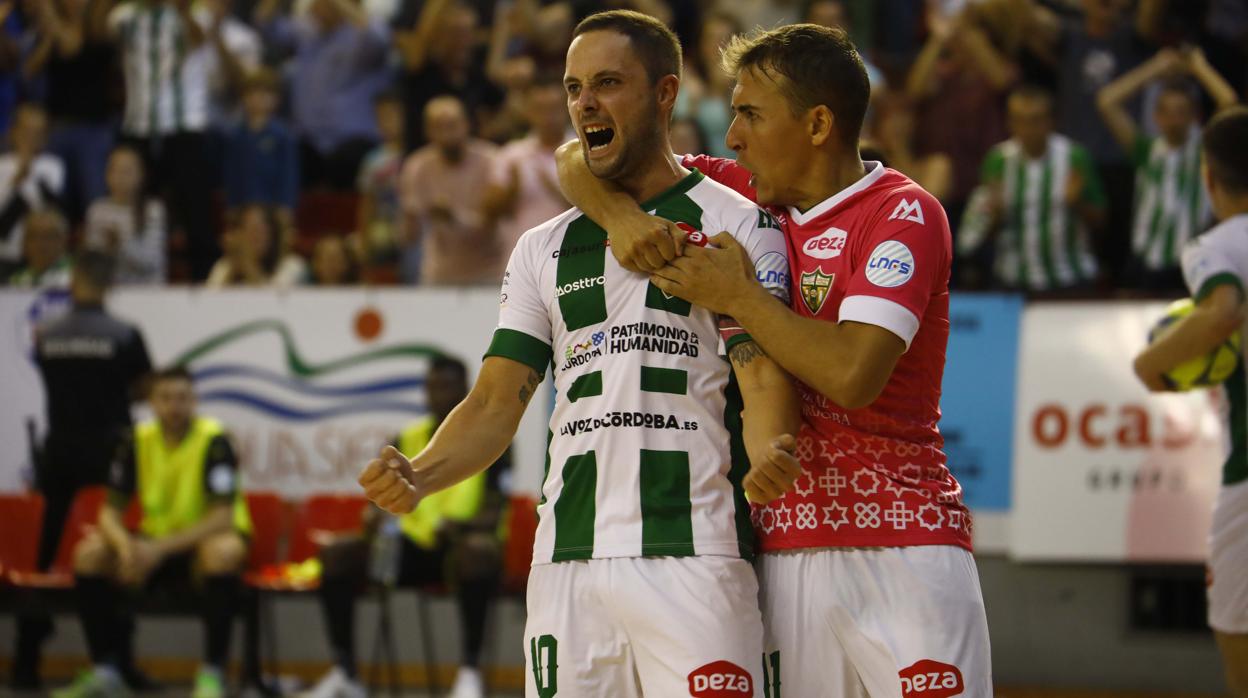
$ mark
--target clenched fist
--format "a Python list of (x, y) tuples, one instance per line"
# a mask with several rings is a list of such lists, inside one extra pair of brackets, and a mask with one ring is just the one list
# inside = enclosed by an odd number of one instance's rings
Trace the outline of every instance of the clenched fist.
[(362, 486), (368, 499), (385, 511), (398, 515), (409, 513), (415, 508), (421, 496), (413, 484), (414, 479), (411, 461), (392, 445), (387, 445), (381, 452), (379, 457), (370, 461), (358, 479), (358, 483)]

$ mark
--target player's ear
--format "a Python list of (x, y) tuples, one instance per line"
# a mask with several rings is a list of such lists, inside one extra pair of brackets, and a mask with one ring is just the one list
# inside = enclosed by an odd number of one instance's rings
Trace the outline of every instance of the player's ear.
[(835, 138), (836, 129), (835, 116), (826, 105), (817, 105), (806, 112), (806, 126), (812, 145), (818, 147), (822, 146), (831, 140)]
[(660, 78), (657, 82), (655, 88), (658, 105), (661, 112), (666, 111), (670, 113), (674, 109), (679, 90), (680, 80), (678, 76), (674, 75), (667, 75)]

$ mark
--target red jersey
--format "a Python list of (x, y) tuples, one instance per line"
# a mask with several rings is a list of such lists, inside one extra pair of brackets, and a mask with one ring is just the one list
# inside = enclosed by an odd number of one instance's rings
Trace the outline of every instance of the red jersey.
[[(899, 336), (907, 346), (880, 396), (867, 407), (847, 411), (800, 382), (803, 422), (796, 451), (805, 471), (794, 491), (752, 513), (762, 550), (822, 547), (891, 547), (921, 545), (955, 545), (971, 549), (971, 516), (962, 501), (962, 489), (948, 469), (938, 426), (940, 393), (948, 334), (949, 277), (952, 253), (949, 223), (939, 202), (905, 175), (876, 163), (869, 163), (862, 179), (804, 213), (792, 208), (769, 208), (788, 238), (793, 310), (800, 315), (833, 322), (852, 321), (877, 325)], [(683, 163), (755, 200), (749, 172), (732, 160), (686, 155)]]

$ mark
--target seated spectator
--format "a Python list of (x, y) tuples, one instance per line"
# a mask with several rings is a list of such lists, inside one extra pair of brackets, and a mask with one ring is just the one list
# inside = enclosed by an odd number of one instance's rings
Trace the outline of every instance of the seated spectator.
[(273, 209), (260, 205), (249, 205), (240, 212), (237, 222), (224, 235), (225, 254), (213, 267), (205, 285), (210, 288), (220, 288), (228, 286), (268, 286), (288, 288), (300, 283), (307, 273), (306, 264), (299, 255), (288, 251), (285, 230)]
[(29, 212), (57, 204), (62, 193), (65, 180), (65, 166), (59, 158), (45, 151), (48, 127), (47, 116), (42, 107), (31, 103), (25, 103), (17, 107), (7, 139), (12, 150), (0, 155), (0, 281), (5, 280), (16, 270), (21, 261), (24, 247), (22, 222)]
[(982, 167), (981, 183), (984, 193), (978, 206), (969, 205), (959, 240), (960, 251), (967, 254), (989, 240), (996, 245), (993, 263), (996, 282), (1003, 287), (1028, 291), (1090, 291), (1099, 274), (1091, 245), (1091, 234), (1104, 223), (1106, 212), (1105, 195), (1086, 149), (1054, 131), (1053, 99), (1047, 91), (1027, 86), (1012, 93), (1007, 105), (1009, 129), (1013, 137), (991, 149)]
[(430, 143), (408, 157), (401, 172), (400, 195), (403, 209), (406, 239), (402, 272), (406, 281), (432, 285), (498, 284), (501, 255), (495, 227), (486, 215), (484, 204), (487, 187), (482, 185), (491, 181), (497, 149), (491, 144), (470, 137), (468, 117), (461, 100), (445, 94), (430, 101), (426, 107), (425, 123)]
[[(222, 698), (225, 694), (224, 672), (251, 527), (250, 515), (241, 493), (238, 458), (222, 423), (196, 414), (192, 378), (184, 368), (176, 367), (156, 373), (149, 393), (155, 419), (136, 425), (123, 442), (109, 472), (109, 495), (95, 528), (74, 548), (74, 594), (94, 667), (68, 688), (53, 692), (54, 698), (76, 698), (126, 696), (117, 662), (131, 624), (126, 610), (127, 596), (173, 590), (184, 594), (190, 587), (200, 594), (205, 632), (205, 658), (195, 680), (192, 698)], [(142, 514), (138, 533), (127, 530), (121, 520), (132, 499), (138, 499)]]
[[(1123, 282), (1140, 289), (1183, 291), (1185, 286), (1180, 267), (1180, 254), (1185, 242), (1208, 227), (1212, 214), (1200, 177), (1200, 135), (1198, 103), (1187, 82), (1176, 76), (1190, 73), (1210, 94), (1220, 110), (1236, 103), (1236, 92), (1209, 64), (1199, 49), (1183, 52), (1165, 48), (1149, 60), (1101, 89), (1097, 99), (1102, 117), (1119, 144), (1131, 157), (1136, 168), (1135, 206), (1131, 240), (1131, 258), (1125, 270)], [(1160, 78), (1168, 78), (1157, 97), (1153, 113), (1160, 135), (1153, 137), (1146, 135), (1126, 109), (1126, 102), (1147, 85)]]
[(561, 213), (570, 207), (559, 187), (554, 153), (568, 137), (569, 121), (565, 101), (566, 97), (562, 82), (551, 77), (529, 88), (525, 93), (526, 115), (530, 130), (529, 135), (506, 145), (499, 152), (495, 162), (494, 184), (486, 203), (487, 215), (497, 219), (500, 265), (496, 270), (497, 278), (501, 279), (508, 259), (518, 240), (527, 230)]
[(68, 252), (69, 223), (57, 210), (48, 208), (29, 212), (24, 221), (24, 264), (9, 280), (11, 287), (34, 289), (69, 289), (71, 276), (71, 262)]
[(365, 159), (360, 171), (357, 186), (360, 196), (358, 231), (364, 251), (364, 263), (369, 266), (396, 262), (398, 257), (397, 229), (400, 221), (399, 192), (399, 177), (405, 152), (404, 143), (405, 116), (402, 99), (397, 93), (388, 91), (379, 95), (374, 102), (374, 113), (382, 141)]
[(876, 106), (872, 116), (872, 141), (879, 149), (888, 166), (905, 174), (943, 203), (951, 192), (953, 176), (951, 158), (942, 152), (917, 153), (915, 135), (917, 119), (913, 107), (904, 95), (890, 92), (876, 99)]
[[(459, 605), (463, 653), (451, 698), (483, 698), (484, 692), (479, 666), (484, 639), (486, 617), (500, 569), (500, 546), (497, 535), (502, 499), (498, 486), (509, 464), (507, 453), (492, 467), (447, 490), (425, 498), (411, 512), (395, 520), (370, 506), (364, 534), (341, 535), (325, 541), (319, 554), (322, 562), (321, 603), (336, 665), (307, 696), (311, 698), (363, 698), (366, 694), (355, 673), (354, 612), (356, 598), (365, 578), (365, 570), (371, 570), (384, 581), (407, 587), (447, 582), (454, 589)], [(453, 407), (468, 394), (467, 372), (463, 363), (448, 356), (432, 360), (426, 383), (430, 415), (409, 425), (396, 439), (395, 447), (411, 457), (422, 451)], [(373, 536), (394, 536), (398, 551), (393, 561), (370, 559), (374, 551), (384, 547), (373, 544)]]
[(352, 285), (360, 282), (359, 264), (354, 253), (349, 246), (346, 238), (340, 235), (332, 234), (320, 238), (315, 245), (307, 283), (316, 286), (329, 286)]
[(296, 138), (287, 126), (274, 116), (280, 99), (280, 84), (276, 74), (264, 67), (249, 73), (244, 82), (243, 95), (244, 120), (225, 134), (224, 184), (226, 205), (230, 213), (235, 213), (245, 204), (260, 204), (275, 208), (284, 224), (289, 225), (293, 220), (293, 212), (297, 202), (299, 183), (298, 147)]
[(165, 209), (159, 199), (146, 196), (145, 175), (141, 156), (129, 146), (119, 146), (110, 155), (105, 174), (108, 196), (92, 203), (87, 211), (83, 248), (104, 251), (117, 259), (115, 281), (119, 284), (163, 284), (166, 280), (166, 243), (167, 237)]
[(327, 186), (341, 191), (354, 188), (361, 161), (376, 143), (377, 135), (371, 108), (372, 98), (390, 82), (389, 57), (389, 30), (383, 21), (369, 18), (357, 0), (311, 0), (305, 17), (293, 18), (278, 11), (282, 0), (262, 0), (256, 8), (255, 17), (271, 47), (294, 52), (290, 76), (293, 126), (301, 141), (300, 166), (302, 184), (306, 187)]

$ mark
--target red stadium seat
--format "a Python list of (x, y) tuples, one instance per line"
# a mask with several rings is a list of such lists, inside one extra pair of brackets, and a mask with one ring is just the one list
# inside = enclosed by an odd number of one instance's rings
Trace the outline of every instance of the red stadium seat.
[(341, 495), (314, 495), (305, 500), (296, 517), (286, 561), (298, 563), (314, 557), (317, 553), (319, 547), (313, 539), (317, 531), (335, 532), (349, 532), (361, 529), (363, 512), (368, 503), (364, 497)]
[(38, 551), (38, 542), (44, 507), (44, 500), (40, 495), (32, 493), (0, 495), (0, 531), (5, 531), (4, 535), (0, 535), (0, 584), (6, 583), (11, 572), (33, 572), (36, 566)]
[(527, 496), (512, 496), (509, 501), (507, 513), (507, 539), (503, 549), (502, 591), (506, 594), (523, 595), (531, 567), (533, 550), (538, 519), (536, 511), (537, 501)]
[(257, 572), (266, 566), (276, 564), (279, 560), (281, 540), (284, 530), (285, 506), (278, 494), (266, 492), (249, 492), (245, 494), (252, 523), (252, 535), (249, 547), (249, 558), (247, 568), (249, 574)]

